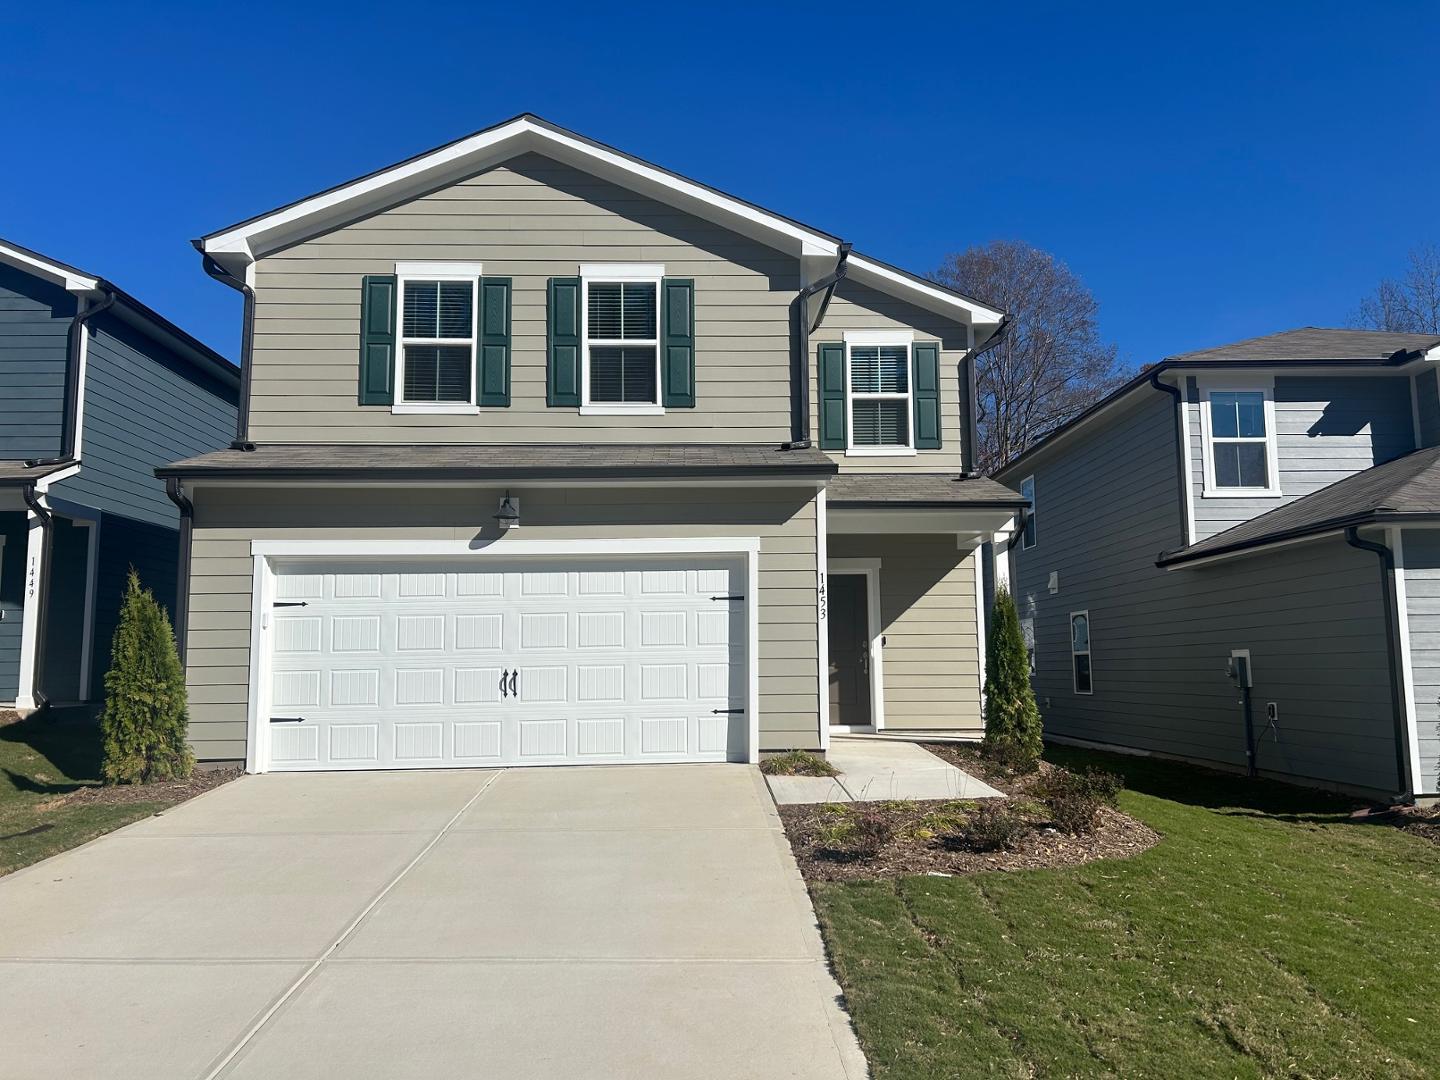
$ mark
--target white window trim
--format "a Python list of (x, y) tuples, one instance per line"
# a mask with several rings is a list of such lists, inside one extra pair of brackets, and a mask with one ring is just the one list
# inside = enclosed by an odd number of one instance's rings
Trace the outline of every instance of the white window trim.
[[(1204, 469), (1202, 498), (1275, 498), (1281, 496), (1278, 463), (1278, 443), (1275, 420), (1274, 385), (1273, 376), (1252, 380), (1230, 379), (1222, 383), (1200, 384), (1200, 401), (1203, 465)], [(1218, 487), (1215, 482), (1214, 457), (1214, 440), (1211, 418), (1211, 395), (1217, 393), (1248, 393), (1262, 393), (1266, 434), (1264, 440), (1266, 448), (1268, 485), (1264, 488), (1248, 487)], [(1227, 442), (1247, 440), (1226, 439)], [(1259, 442), (1252, 438), (1247, 441)]]
[[(1093, 625), (1088, 608), (1069, 612), (1067, 627), (1069, 633), (1071, 658), (1072, 690), (1076, 695), (1091, 696), (1094, 692), (1095, 671), (1093, 660)], [(1076, 674), (1075, 659), (1081, 655), (1086, 656), (1090, 661), (1090, 690), (1079, 690)], [(1074, 619), (1079, 616), (1085, 617), (1087, 632), (1087, 650), (1076, 651), (1073, 627)]]
[[(477, 401), (476, 368), (478, 353), (478, 326), (480, 314), (479, 278), (483, 275), (483, 264), (463, 262), (397, 262), (395, 268), (397, 282), (395, 322), (396, 342), (395, 377), (395, 400), (390, 411), (396, 415), (480, 415)], [(409, 339), (404, 336), (404, 296), (407, 279), (442, 281), (467, 281), (471, 284), (472, 300), (470, 386), (468, 402), (413, 402), (404, 400), (405, 344), (455, 345), (464, 339)]]
[[(885, 727), (884, 696), (883, 647), (884, 638), (880, 595), (880, 580), (881, 562), (880, 558), (852, 558), (848, 559), (829, 559), (826, 564), (828, 576), (851, 575), (864, 577), (866, 582), (868, 651), (870, 663), (870, 709), (872, 722), (869, 727), (845, 726), (844, 731), (883, 731)], [(829, 728), (828, 661), (826, 667), (826, 693), (823, 700), (825, 724)], [(828, 626), (821, 629), (828, 635)], [(843, 730), (838, 727), (831, 730)]]
[[(581, 281), (580, 311), (581, 321), (581, 415), (623, 416), (646, 415), (664, 415), (661, 356), (662, 312), (662, 286), (665, 270), (664, 264), (581, 264), (579, 268)], [(588, 295), (591, 282), (608, 283), (653, 283), (655, 287), (656, 309), (656, 336), (653, 340), (655, 355), (655, 401), (634, 403), (614, 402), (592, 403), (590, 399), (590, 341), (588, 331)], [(602, 341), (596, 343), (603, 347), (632, 345), (643, 346), (650, 343), (649, 339), (632, 339), (618, 342)]]
[[(914, 331), (895, 330), (891, 331), (848, 331), (843, 335), (846, 355), (845, 380), (845, 394), (847, 445), (845, 457), (913, 457), (919, 454), (914, 445), (913, 365)], [(854, 441), (853, 405), (855, 396), (852, 389), (853, 367), (852, 348), (858, 345), (863, 347), (882, 346), (902, 346), (907, 350), (905, 371), (907, 391), (903, 394), (861, 394), (862, 400), (902, 400), (906, 403), (905, 413), (907, 433), (907, 446), (855, 446)]]
[[(1031, 474), (1021, 480), (1019, 487), (1023, 489), (1027, 481), (1031, 486), (1030, 504), (1023, 513), (1020, 521), (1021, 545), (1021, 551), (1030, 550), (1038, 546), (1038, 500), (1035, 494), (1035, 475)], [(1026, 543), (1026, 531), (1025, 527), (1027, 519), (1034, 521), (1034, 540)]]

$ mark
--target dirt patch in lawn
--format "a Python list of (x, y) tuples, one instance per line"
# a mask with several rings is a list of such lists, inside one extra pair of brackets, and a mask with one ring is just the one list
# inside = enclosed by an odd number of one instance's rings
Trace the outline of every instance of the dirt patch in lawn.
[(922, 874), (951, 875), (1072, 866), (1101, 859), (1130, 857), (1153, 847), (1162, 837), (1151, 828), (1106, 804), (1096, 811), (1093, 832), (1071, 833), (1056, 827), (1045, 798), (1047, 781), (1055, 777), (1059, 767), (1043, 761), (1038, 772), (1017, 776), (995, 765), (972, 745), (924, 744), (929, 751), (1007, 795), (1005, 800), (894, 801), (869, 803), (784, 805), (778, 810), (806, 881), (845, 881)]
[(196, 770), (190, 778), (143, 784), (111, 785), (89, 785), (36, 804), (35, 810), (44, 811), (79, 805), (121, 805), (131, 803), (150, 803), (161, 802), (173, 805), (188, 800), (238, 777), (242, 771), (238, 769), (210, 770)]
[(1397, 809), (1392, 815), (1393, 823), (1401, 830), (1420, 837), (1440, 847), (1440, 806), (1434, 807), (1406, 807)]

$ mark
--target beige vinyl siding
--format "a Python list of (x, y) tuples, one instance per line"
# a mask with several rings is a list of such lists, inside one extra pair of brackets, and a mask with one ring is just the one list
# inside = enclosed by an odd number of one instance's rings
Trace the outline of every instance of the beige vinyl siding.
[[(790, 439), (790, 309), (799, 285), (799, 259), (546, 158), (531, 154), (260, 260), (256, 266), (256, 314), (251, 436), (261, 442), (564, 442), (779, 443)], [(477, 416), (393, 415), (387, 407), (357, 405), (360, 283), (365, 274), (393, 274), (397, 260), (482, 262), (485, 274), (512, 278), (512, 405), (485, 409)], [(664, 263), (666, 276), (695, 278), (696, 406), (655, 416), (580, 416), (576, 409), (546, 407), (546, 283), (551, 276), (576, 276), (581, 262)]]
[(980, 708), (980, 670), (976, 622), (975, 575), (978, 553), (958, 550), (954, 536), (868, 536), (831, 534), (828, 539), (828, 558), (878, 558), (883, 652), (885, 726), (886, 730), (940, 730), (979, 733), (982, 727)]
[[(200, 760), (240, 760), (245, 756), (253, 561), (250, 541), (293, 539), (457, 540), (493, 533), (491, 516), (503, 489), (417, 489), (200, 488), (196, 496), (187, 664), (191, 710), (191, 739)], [(524, 539), (553, 539), (760, 536), (760, 727), (762, 749), (820, 748), (816, 595), (816, 517), (813, 491), (775, 488), (697, 489), (685, 493), (668, 488), (511, 488), (521, 499)]]
[(916, 341), (940, 341), (941, 449), (923, 450), (913, 456), (847, 457), (843, 451), (826, 451), (845, 472), (890, 472), (914, 470), (924, 472), (957, 472), (962, 469), (962, 419), (968, 416), (968, 379), (962, 379), (970, 329), (963, 323), (945, 318), (855, 282), (844, 280), (837, 289), (821, 326), (812, 333), (810, 345), (811, 421), (815, 444), (820, 444), (819, 411), (818, 348), (821, 343), (843, 341), (845, 330), (914, 330)]

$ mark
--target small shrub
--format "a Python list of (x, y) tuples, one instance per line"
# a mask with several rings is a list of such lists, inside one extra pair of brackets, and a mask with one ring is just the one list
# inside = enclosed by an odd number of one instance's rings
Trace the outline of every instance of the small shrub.
[(1006, 738), (997, 738), (985, 743), (982, 751), (987, 761), (1004, 776), (1013, 777), (1031, 774), (1037, 770), (1039, 762), (1039, 755), (1023, 745)]
[(827, 807), (825, 812), (828, 819), (820, 824), (817, 834), (819, 846), (848, 859), (873, 859), (894, 836), (895, 828), (891, 815), (879, 804), (859, 804), (855, 806), (835, 806), (836, 813)]
[(796, 750), (765, 758), (760, 764), (761, 772), (770, 775), (782, 775), (832, 777), (838, 775), (838, 771), (829, 762), (815, 754), (806, 751)]
[(1030, 677), (1029, 658), (1014, 601), (1009, 592), (1002, 588), (996, 594), (991, 619), (991, 634), (987, 643), (984, 716), (985, 732), (982, 748), (984, 754), (1008, 772), (1015, 774), (1029, 774), (1037, 769), (1043, 747), (1041, 720)]
[(148, 589), (142, 589), (137, 573), (131, 568), (112, 645), (112, 661), (105, 677), (106, 696), (101, 719), (103, 742), (103, 777), (108, 784), (142, 783), (190, 776), (195, 763), (187, 741), (188, 722), (186, 685), (168, 615)]
[(1078, 771), (1056, 768), (1047, 775), (1039, 792), (1047, 805), (1054, 825), (1062, 831), (1075, 835), (1082, 835), (1092, 833), (1096, 827), (1098, 812), (1101, 806), (1115, 806), (1123, 783), (1117, 774), (1094, 768)]
[(978, 851), (996, 851), (1011, 849), (1028, 830), (1029, 826), (1009, 808), (997, 800), (985, 804), (972, 814), (968, 821), (962, 838), (966, 846)]

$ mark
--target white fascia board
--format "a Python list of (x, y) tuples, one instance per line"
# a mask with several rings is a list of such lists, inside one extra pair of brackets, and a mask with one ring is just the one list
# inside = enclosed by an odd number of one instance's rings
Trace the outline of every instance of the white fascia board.
[(0, 243), (0, 260), (22, 270), (33, 273), (61, 286), (71, 293), (82, 294), (99, 291), (98, 279), (79, 274), (70, 269)]
[(511, 557), (704, 554), (747, 554), (760, 552), (759, 537), (723, 537), (627, 539), (527, 540), (506, 536), (492, 542), (479, 543), (463, 540), (256, 540), (251, 543), (252, 556), (301, 558), (380, 557)]
[(973, 537), (983, 537), (1006, 525), (1013, 517), (1013, 510), (969, 508), (946, 509), (893, 507), (857, 508), (838, 508), (832, 505), (827, 510), (828, 531), (830, 535), (845, 534), (906, 535), (965, 535)]
[(890, 267), (860, 255), (852, 253), (847, 261), (848, 275), (865, 284), (869, 284), (888, 294), (902, 296), (922, 307), (950, 316), (962, 315), (967, 323), (998, 324), (1004, 317), (1004, 313), (941, 287), (920, 281)]
[(535, 148), (590, 171), (619, 178), (630, 186), (664, 192), (761, 229), (787, 241), (786, 247), (838, 253), (838, 244), (834, 240), (681, 177), (540, 124), (525, 116), (400, 164), (201, 240), (202, 249), (208, 254), (231, 253), (255, 257), (257, 238), (265, 238), (265, 246), (303, 239), (307, 224), (332, 224), (337, 211), (349, 203), (378, 204), (401, 195), (408, 185), (424, 186), (426, 177), (448, 170), (458, 174), (480, 170)]

